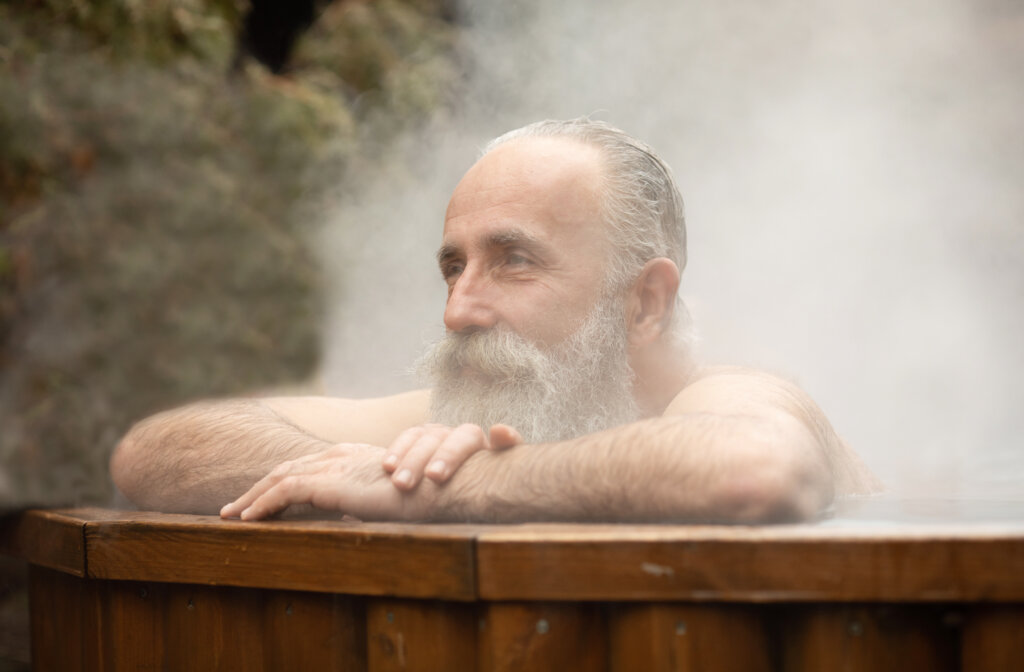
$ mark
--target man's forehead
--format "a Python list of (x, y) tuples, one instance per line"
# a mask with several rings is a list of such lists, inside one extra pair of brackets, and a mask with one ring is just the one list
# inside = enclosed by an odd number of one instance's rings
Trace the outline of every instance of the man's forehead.
[(496, 148), (480, 159), (466, 174), (455, 189), (446, 214), (446, 224), (464, 217), (514, 220), (530, 216), (548, 221), (569, 223), (589, 221), (599, 217), (601, 190), (603, 179), (602, 161), (599, 150), (574, 140), (548, 137), (531, 138), (513, 140)]

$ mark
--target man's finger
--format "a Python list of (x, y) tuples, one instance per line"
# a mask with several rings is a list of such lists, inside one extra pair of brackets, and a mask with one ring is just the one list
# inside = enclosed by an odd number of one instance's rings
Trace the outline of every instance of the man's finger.
[(252, 502), (272, 487), (292, 470), (294, 462), (289, 461), (281, 464), (274, 468), (269, 474), (258, 481), (234, 501), (222, 507), (219, 515), (223, 518), (230, 518), (239, 516)]
[(392, 478), (392, 483), (401, 490), (407, 491), (415, 488), (421, 480), (424, 472), (424, 468), (442, 442), (447, 437), (447, 433), (439, 432), (428, 432), (421, 435), (419, 439), (408, 449), (401, 461), (395, 468)]
[(310, 502), (314, 478), (295, 476), (287, 476), (262, 493), (240, 512), (239, 516), (243, 521), (258, 520), (263, 519), (281, 511), (294, 504)]
[(253, 485), (248, 491), (232, 502), (221, 508), (220, 515), (223, 518), (229, 518), (238, 517), (242, 511), (249, 507), (251, 503), (271, 488), (285, 476), (281, 473), (279, 473), (275, 470)]
[(225, 518), (230, 518), (239, 517), (242, 511), (246, 509), (256, 499), (273, 485), (265, 477), (237, 499), (223, 507), (220, 512), (220, 517)]
[(388, 448), (385, 455), (383, 463), (383, 468), (389, 473), (394, 473), (402, 459), (413, 445), (423, 436), (425, 429), (418, 426), (403, 431), (392, 443)]
[(448, 437), (438, 447), (426, 468), (425, 473), (428, 478), (439, 483), (447, 480), (473, 454), (488, 447), (488, 439), (482, 428), (474, 424), (463, 424), (454, 429)]
[(223, 518), (237, 517), (257, 499), (287, 477), (321, 472), (332, 463), (351, 458), (354, 450), (374, 448), (368, 444), (350, 444), (344, 443), (334, 445), (327, 449), (284, 462), (275, 467), (269, 474), (258, 481), (247, 491), (236, 500), (222, 507), (219, 515)]
[(219, 513), (222, 518), (236, 517), (255, 500), (273, 487), (282, 480), (287, 477), (305, 473), (312, 473), (318, 470), (322, 462), (333, 458), (334, 449), (302, 457), (295, 460), (283, 462), (273, 469), (269, 474), (258, 481), (239, 498), (223, 507)]
[(502, 449), (511, 447), (523, 443), (523, 439), (519, 432), (511, 426), (503, 424), (495, 424), (490, 427), (489, 434), (491, 447), (494, 449)]
[(339, 479), (337, 474), (325, 473), (312, 473), (308, 474), (288, 476), (281, 479), (268, 489), (263, 492), (238, 515), (244, 521), (259, 520), (281, 513), (290, 508), (302, 505), (323, 510), (342, 511), (350, 503), (344, 494), (349, 491)]

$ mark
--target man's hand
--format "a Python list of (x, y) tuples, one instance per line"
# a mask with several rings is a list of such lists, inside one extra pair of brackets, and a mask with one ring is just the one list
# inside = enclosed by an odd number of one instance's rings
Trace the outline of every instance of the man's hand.
[(500, 450), (520, 444), (524, 441), (519, 433), (512, 427), (502, 424), (492, 425), (486, 434), (480, 426), (473, 424), (464, 424), (454, 428), (437, 424), (427, 424), (411, 428), (401, 433), (388, 449), (383, 462), (383, 469), (392, 474), (391, 481), (398, 488), (404, 491), (410, 491), (418, 485), (424, 476), (438, 483), (446, 482), (470, 456), (481, 450)]
[(259, 520), (282, 512), (291, 506), (310, 505), (316, 509), (337, 511), (365, 520), (418, 520), (428, 517), (434, 493), (421, 488), (415, 493), (402, 492), (395, 488), (381, 467), (383, 448), (364, 444), (338, 444), (320, 452), (282, 463), (235, 501), (223, 507), (220, 514), (224, 518), (239, 517), (243, 520)]

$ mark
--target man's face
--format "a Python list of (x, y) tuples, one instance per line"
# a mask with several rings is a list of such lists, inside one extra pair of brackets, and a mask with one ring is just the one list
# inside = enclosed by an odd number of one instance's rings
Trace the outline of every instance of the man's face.
[(514, 141), (491, 152), (470, 170), (455, 191), (448, 210), (439, 262), (449, 290), (445, 318), (449, 336), (421, 359), (421, 370), (434, 379), (433, 420), (449, 424), (474, 422), (485, 427), (500, 421), (515, 426), (529, 442), (562, 439), (634, 420), (638, 414), (632, 391), (632, 373), (627, 362), (627, 337), (621, 297), (607, 293), (603, 271), (610, 250), (599, 212), (601, 173), (597, 151), (567, 139), (528, 139)]
[(604, 287), (604, 270), (610, 250), (600, 213), (601, 165), (597, 150), (570, 140), (554, 138), (528, 138), (510, 142), (490, 152), (471, 169), (456, 188), (447, 210), (442, 245), (437, 257), (449, 289), (444, 321), (449, 331), (462, 333), (501, 326), (542, 347), (561, 343), (592, 309)]

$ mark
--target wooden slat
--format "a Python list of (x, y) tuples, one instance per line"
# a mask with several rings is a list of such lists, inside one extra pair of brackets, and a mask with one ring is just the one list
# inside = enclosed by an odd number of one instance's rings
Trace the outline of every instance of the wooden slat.
[(1024, 600), (1024, 533), (1013, 531), (1002, 533), (984, 528), (917, 528), (890, 534), (796, 526), (770, 528), (562, 526), (531, 525), (481, 533), (477, 545), (479, 593), (484, 600), (665, 600), (768, 602), (819, 601), (886, 601), (937, 602), (982, 600), (1008, 602)]
[(163, 585), (125, 582), (87, 581), (96, 595), (94, 609), (89, 617), (95, 622), (96, 637), (87, 644), (94, 652), (90, 657), (101, 662), (100, 669), (112, 671), (159, 670), (165, 655), (164, 627), (165, 623), (165, 589)]
[(154, 514), (136, 514), (125, 520), (96, 520), (85, 525), (89, 575), (96, 578), (213, 584), (372, 595), (399, 595), (413, 597), (470, 600), (475, 598), (474, 527), (424, 526), (303, 521), (279, 521), (256, 523), (221, 520), (215, 517)]
[(285, 591), (277, 592), (240, 588), (81, 579), (58, 571), (33, 566), (31, 580), (33, 661), (36, 670), (63, 672), (94, 670), (216, 670), (220, 669), (259, 670), (358, 670), (366, 668), (365, 628), (362, 611), (353, 598), (335, 595)]
[(513, 672), (521, 670), (561, 672), (596, 672), (606, 670), (607, 648), (607, 633), (603, 611), (599, 605), (586, 604), (520, 603), (494, 603), (486, 605), (480, 635), (480, 672)]
[(783, 619), (779, 629), (784, 669), (788, 672), (817, 672), (823, 670), (840, 670), (844, 672), (906, 672), (910, 670), (927, 670), (931, 672), (955, 672), (959, 669), (957, 631), (944, 615), (943, 608), (915, 606), (814, 605), (795, 609)]
[(773, 649), (766, 622), (765, 609), (740, 605), (647, 604), (627, 604), (612, 608), (609, 615), (610, 656), (608, 669), (612, 672), (630, 672), (634, 670), (653, 672), (687, 672), (699, 670), (714, 670), (720, 672), (767, 672), (773, 669)]
[(476, 667), (476, 636), (478, 627), (474, 609), (471, 605), (441, 602), (371, 598), (366, 601), (367, 669), (371, 672), (432, 672), (437, 670), (470, 671)]
[(64, 513), (40, 510), (30, 510), (0, 518), (0, 552), (25, 559), (31, 564), (55, 569), (78, 576), (85, 576), (86, 560), (83, 537), (84, 520)]
[(164, 632), (165, 645), (164, 668), (170, 670), (243, 670), (257, 672), (264, 670), (264, 639), (261, 597), (260, 591), (234, 587), (221, 587), (186, 585), (165, 585)]
[(962, 662), (961, 671), (966, 672), (999, 672), (1024, 670), (1024, 604), (1012, 605), (983, 605), (968, 608), (964, 616), (962, 647)]
[(29, 579), (30, 601), (31, 645), (33, 668), (37, 672), (74, 672), (103, 669), (93, 644), (99, 635), (96, 626), (96, 584), (66, 573), (37, 566), (30, 566)]
[(367, 669), (365, 615), (359, 599), (341, 595), (321, 594), (293, 591), (265, 591), (263, 630), (265, 666), (267, 670), (315, 670), (325, 672), (331, 670), (346, 671)]

